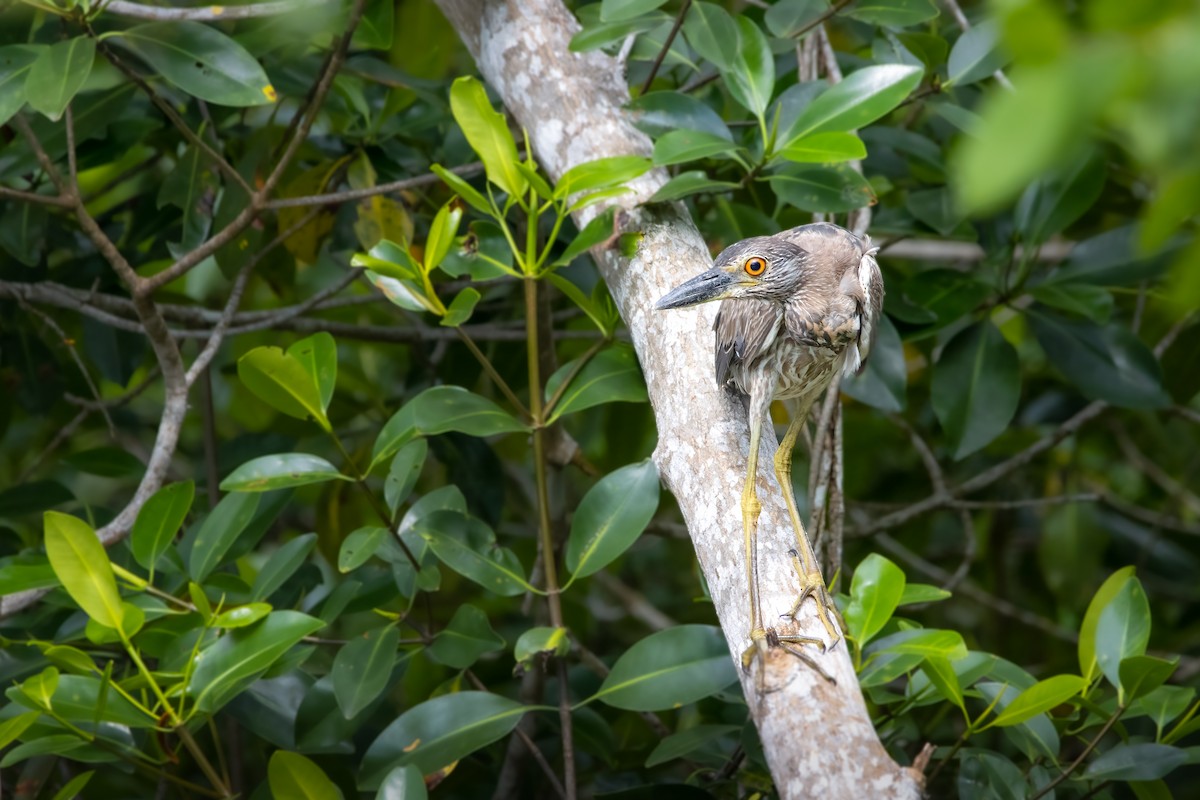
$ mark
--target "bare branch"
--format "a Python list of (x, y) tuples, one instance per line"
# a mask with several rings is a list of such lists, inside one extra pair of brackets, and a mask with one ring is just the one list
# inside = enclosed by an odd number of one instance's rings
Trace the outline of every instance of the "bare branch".
[(123, 0), (110, 0), (104, 7), (104, 11), (127, 17), (160, 21), (185, 20), (208, 22), (276, 16), (297, 12), (320, 5), (320, 0), (279, 0), (242, 6), (224, 6), (218, 5), (190, 8), (177, 8), (150, 6)]
[(59, 207), (70, 207), (70, 201), (59, 195), (48, 195), (14, 189), (0, 185), (0, 199), (8, 199), (42, 205), (49, 205)]
[(684, 0), (671, 28), (651, 67), (649, 74), (643, 84), (639, 94), (643, 95), (648, 92), (660, 68), (667, 53), (670, 49), (692, 4), (692, 0)]
[[(276, 209), (317, 205), (333, 205), (371, 197), (383, 194), (388, 194), (439, 182), (441, 178), (431, 173), (360, 189), (353, 189), (325, 194), (291, 198), (278, 198), (267, 203), (265, 207), (272, 210)], [(484, 171), (481, 161), (452, 168), (448, 171), (461, 176), (470, 176)]]

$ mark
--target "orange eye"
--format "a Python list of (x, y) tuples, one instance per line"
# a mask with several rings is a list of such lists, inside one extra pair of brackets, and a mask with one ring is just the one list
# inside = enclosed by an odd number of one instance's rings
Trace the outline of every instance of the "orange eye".
[(745, 262), (744, 267), (745, 272), (749, 275), (755, 277), (762, 275), (765, 271), (767, 267), (767, 260), (761, 257), (755, 256), (750, 258)]

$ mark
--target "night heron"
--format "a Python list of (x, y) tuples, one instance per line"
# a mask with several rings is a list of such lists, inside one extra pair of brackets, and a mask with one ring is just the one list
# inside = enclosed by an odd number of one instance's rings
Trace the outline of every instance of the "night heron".
[[(747, 397), (750, 438), (747, 475), (741, 501), (747, 579), (750, 590), (751, 643), (741, 660), (748, 670), (755, 656), (776, 642), (813, 664), (810, 658), (788, 645), (808, 643), (832, 648), (841, 638), (830, 617), (834, 609), (798, 512), (791, 477), (792, 451), (814, 400), (828, 387), (838, 370), (848, 376), (859, 371), (867, 358), (882, 309), (883, 281), (869, 240), (827, 222), (801, 226), (770, 236), (748, 238), (727, 248), (716, 258), (713, 268), (673, 289), (657, 302), (656, 309), (673, 309), (723, 299), (715, 324), (715, 369), (718, 386), (729, 384)], [(790, 554), (800, 582), (801, 592), (787, 616), (794, 617), (805, 600), (811, 596), (831, 642), (811, 637), (770, 633), (764, 628), (757, 583), (756, 525), (761, 508), (757, 497), (756, 478), (761, 427), (773, 400), (784, 400), (792, 417), (775, 456), (774, 467), (797, 539), (797, 549)]]

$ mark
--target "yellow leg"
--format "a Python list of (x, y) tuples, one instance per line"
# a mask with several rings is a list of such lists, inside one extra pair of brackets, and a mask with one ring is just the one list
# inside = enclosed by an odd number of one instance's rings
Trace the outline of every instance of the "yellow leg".
[(787, 616), (794, 617), (805, 600), (811, 596), (816, 604), (818, 615), (830, 638), (829, 645), (822, 644), (823, 649), (833, 648), (842, 637), (830, 620), (830, 614), (836, 612), (816, 562), (815, 556), (800, 518), (795, 499), (791, 476), (793, 451), (799, 433), (804, 425), (810, 404), (805, 404), (795, 409), (787, 431), (776, 453), (774, 461), (775, 473), (782, 490), (797, 540), (797, 549), (790, 552), (801, 586), (801, 592)]
[(742, 667), (748, 671), (756, 653), (766, 648), (766, 632), (763, 628), (758, 589), (756, 546), (757, 523), (761, 509), (756, 490), (757, 464), (761, 429), (761, 415), (750, 412), (750, 439), (747, 475), (741, 499), (745, 560), (750, 601), (750, 633), (751, 645), (742, 655)]

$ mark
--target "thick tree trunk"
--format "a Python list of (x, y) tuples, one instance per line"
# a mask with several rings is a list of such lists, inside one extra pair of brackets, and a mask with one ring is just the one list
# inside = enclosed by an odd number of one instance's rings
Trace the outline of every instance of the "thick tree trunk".
[[(597, 255), (602, 272), (628, 326), (644, 372), (660, 435), (654, 461), (682, 509), (735, 663), (749, 643), (748, 589), (742, 551), (740, 502), (748, 445), (748, 428), (743, 406), (715, 386), (711, 353), (714, 304), (687, 311), (655, 312), (652, 304), (672, 286), (712, 265), (709, 251), (683, 207), (638, 208), (667, 178), (660, 169), (632, 183), (633, 192), (620, 198), (625, 229), (644, 233), (636, 257), (626, 261), (613, 248)], [(618, 62), (602, 53), (571, 54), (567, 43), (580, 26), (559, 0), (437, 0), (510, 112), (528, 132), (537, 159), (554, 178), (576, 164), (614, 155), (649, 154), (652, 144), (629, 123), (622, 108), (630, 96)], [(812, 655), (837, 683), (831, 683), (789, 653), (776, 649), (766, 660), (765, 684), (775, 690), (762, 694), (756, 684), (762, 660), (741, 680), (779, 793), (784, 798), (920, 797), (922, 781), (915, 771), (898, 765), (882, 747), (870, 720), (844, 643), (828, 653)], [(774, 439), (767, 435), (758, 481), (763, 510), (759, 527), (759, 573), (765, 622), (780, 631), (825, 636), (811, 603), (804, 605), (798, 625), (778, 618), (791, 606), (799, 588), (787, 552), (796, 545), (770, 465)]]

